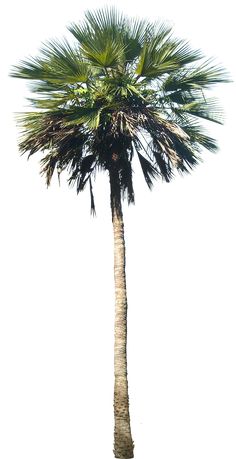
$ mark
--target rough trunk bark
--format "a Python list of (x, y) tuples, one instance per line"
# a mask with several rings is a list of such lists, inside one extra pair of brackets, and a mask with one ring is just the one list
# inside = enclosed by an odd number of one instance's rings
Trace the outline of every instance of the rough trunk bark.
[(127, 302), (126, 287), (125, 264), (125, 249), (124, 232), (123, 217), (120, 198), (118, 207), (116, 197), (116, 203), (112, 202), (112, 195), (111, 197), (112, 215), (114, 238), (114, 269), (115, 291), (115, 333), (114, 356), (114, 372), (115, 376), (114, 391), (114, 419), (115, 423), (114, 430), (114, 454), (116, 458), (129, 459), (134, 457), (133, 452), (134, 447), (131, 433), (129, 409), (128, 384), (127, 375)]

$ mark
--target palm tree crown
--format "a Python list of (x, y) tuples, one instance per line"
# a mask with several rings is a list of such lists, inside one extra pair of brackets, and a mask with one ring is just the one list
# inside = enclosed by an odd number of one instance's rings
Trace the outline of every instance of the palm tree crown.
[(214, 152), (217, 147), (215, 140), (206, 135), (198, 120), (202, 118), (219, 123), (222, 121), (220, 109), (215, 99), (207, 97), (206, 92), (214, 84), (228, 81), (225, 71), (211, 60), (205, 60), (200, 50), (192, 50), (187, 41), (173, 38), (171, 27), (163, 22), (150, 23), (146, 20), (126, 18), (114, 8), (106, 8), (94, 12), (86, 11), (84, 21), (78, 24), (72, 24), (69, 28), (75, 39), (71, 45), (67, 40), (59, 41), (54, 40), (43, 45), (39, 57), (29, 58), (13, 68), (12, 76), (32, 81), (31, 88), (33, 95), (30, 101), (35, 110), (18, 115), (22, 133), (19, 146), (22, 153), (28, 152), (29, 156), (38, 151), (45, 152), (41, 162), (41, 171), (49, 185), (54, 172), (69, 171), (69, 184), (75, 184), (78, 192), (82, 191), (88, 182), (91, 194), (91, 211), (95, 211), (92, 182), (98, 170), (107, 170), (110, 176), (112, 209), (119, 208), (121, 196), (134, 203), (134, 193), (132, 179), (132, 157), (137, 155), (147, 185), (151, 188), (154, 179), (160, 177), (169, 182), (176, 168), (179, 172), (189, 172), (200, 160), (199, 155), (203, 147)]

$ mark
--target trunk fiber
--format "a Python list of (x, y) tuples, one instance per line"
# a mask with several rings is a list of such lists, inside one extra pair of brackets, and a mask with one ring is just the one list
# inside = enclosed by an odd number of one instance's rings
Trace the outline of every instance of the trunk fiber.
[(132, 440), (130, 423), (128, 390), (127, 369), (127, 301), (126, 288), (125, 265), (125, 251), (124, 230), (122, 210), (120, 201), (118, 210), (114, 205), (112, 209), (112, 214), (114, 237), (114, 268), (115, 290), (115, 334), (114, 357), (114, 371), (115, 375), (114, 392), (114, 419), (115, 423), (114, 430), (114, 454), (116, 458), (128, 459), (134, 457), (133, 452), (134, 445)]

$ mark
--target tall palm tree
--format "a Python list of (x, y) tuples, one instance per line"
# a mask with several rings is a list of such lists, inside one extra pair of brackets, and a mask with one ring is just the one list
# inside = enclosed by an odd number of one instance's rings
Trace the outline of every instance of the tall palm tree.
[(228, 80), (226, 72), (211, 60), (206, 60), (201, 51), (192, 49), (186, 40), (174, 38), (170, 26), (162, 22), (151, 23), (146, 20), (127, 18), (113, 8), (85, 12), (85, 19), (78, 24), (73, 23), (69, 28), (74, 38), (71, 44), (65, 39), (61, 41), (53, 40), (43, 45), (38, 57), (30, 57), (13, 68), (11, 76), (29, 80), (31, 84), (33, 111), (18, 115), (22, 134), (19, 145), (20, 151), (30, 156), (37, 152), (42, 152), (41, 171), (49, 186), (54, 172), (60, 176), (61, 172), (67, 170), (69, 184), (75, 185), (79, 194), (88, 184), (91, 200), (91, 213), (96, 213), (92, 183), (98, 171), (106, 171), (110, 185), (110, 201), (114, 235), (115, 322), (114, 371), (115, 375), (114, 398), (114, 450), (115, 458), (133, 458), (133, 444), (130, 425), (127, 372), (127, 302), (125, 268), (125, 248), (122, 206), (122, 199), (134, 204), (132, 159), (137, 156), (146, 183), (150, 189), (155, 179), (160, 178), (168, 182), (173, 178), (175, 169), (181, 173), (189, 173), (200, 161), (200, 152), (205, 149), (214, 152), (217, 148), (216, 141), (207, 135), (199, 122), (200, 118), (218, 123), (222, 122), (221, 111), (215, 99), (209, 97), (208, 91), (211, 86)]

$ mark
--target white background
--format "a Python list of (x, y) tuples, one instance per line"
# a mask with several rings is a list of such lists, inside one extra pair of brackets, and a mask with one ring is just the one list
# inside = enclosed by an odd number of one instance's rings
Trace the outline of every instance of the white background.
[[(60, 189), (55, 181), (48, 191), (38, 172), (38, 156), (28, 162), (17, 153), (17, 133), (13, 113), (25, 109), (26, 84), (8, 77), (9, 67), (30, 54), (35, 55), (42, 41), (63, 35), (69, 22), (81, 20), (84, 9), (102, 6), (103, 2), (86, 1), (86, 5), (73, 0), (32, 2), (22, 0), (16, 3), (6, 2), (1, 19), (1, 164), (0, 175), (1, 197), (1, 258), (2, 270), (0, 339), (1, 343), (0, 417), (1, 425), (0, 459), (109, 459), (113, 457), (113, 246), (108, 184), (105, 175), (98, 179), (96, 189), (97, 219), (90, 218), (88, 192), (77, 198), (75, 190), (67, 189), (66, 179)], [(219, 140), (220, 150), (217, 155), (205, 154), (203, 164), (190, 176), (176, 179), (170, 184), (157, 183), (151, 194), (136, 173), (136, 206), (124, 209), (126, 229), (128, 297), (129, 301), (128, 354), (131, 417), (136, 459), (236, 459), (236, 382), (235, 359), (236, 348), (235, 241), (235, 84), (216, 87), (214, 92), (220, 99), (225, 111), (226, 121), (224, 126), (213, 126), (210, 133)], [(121, 0), (119, 6), (125, 13), (167, 19), (175, 25), (176, 35), (189, 39), (193, 46), (202, 48), (207, 56), (216, 56), (235, 79), (235, 20), (231, 1), (227, 0), (219, 4), (207, 1), (144, 2), (140, 4)]]

